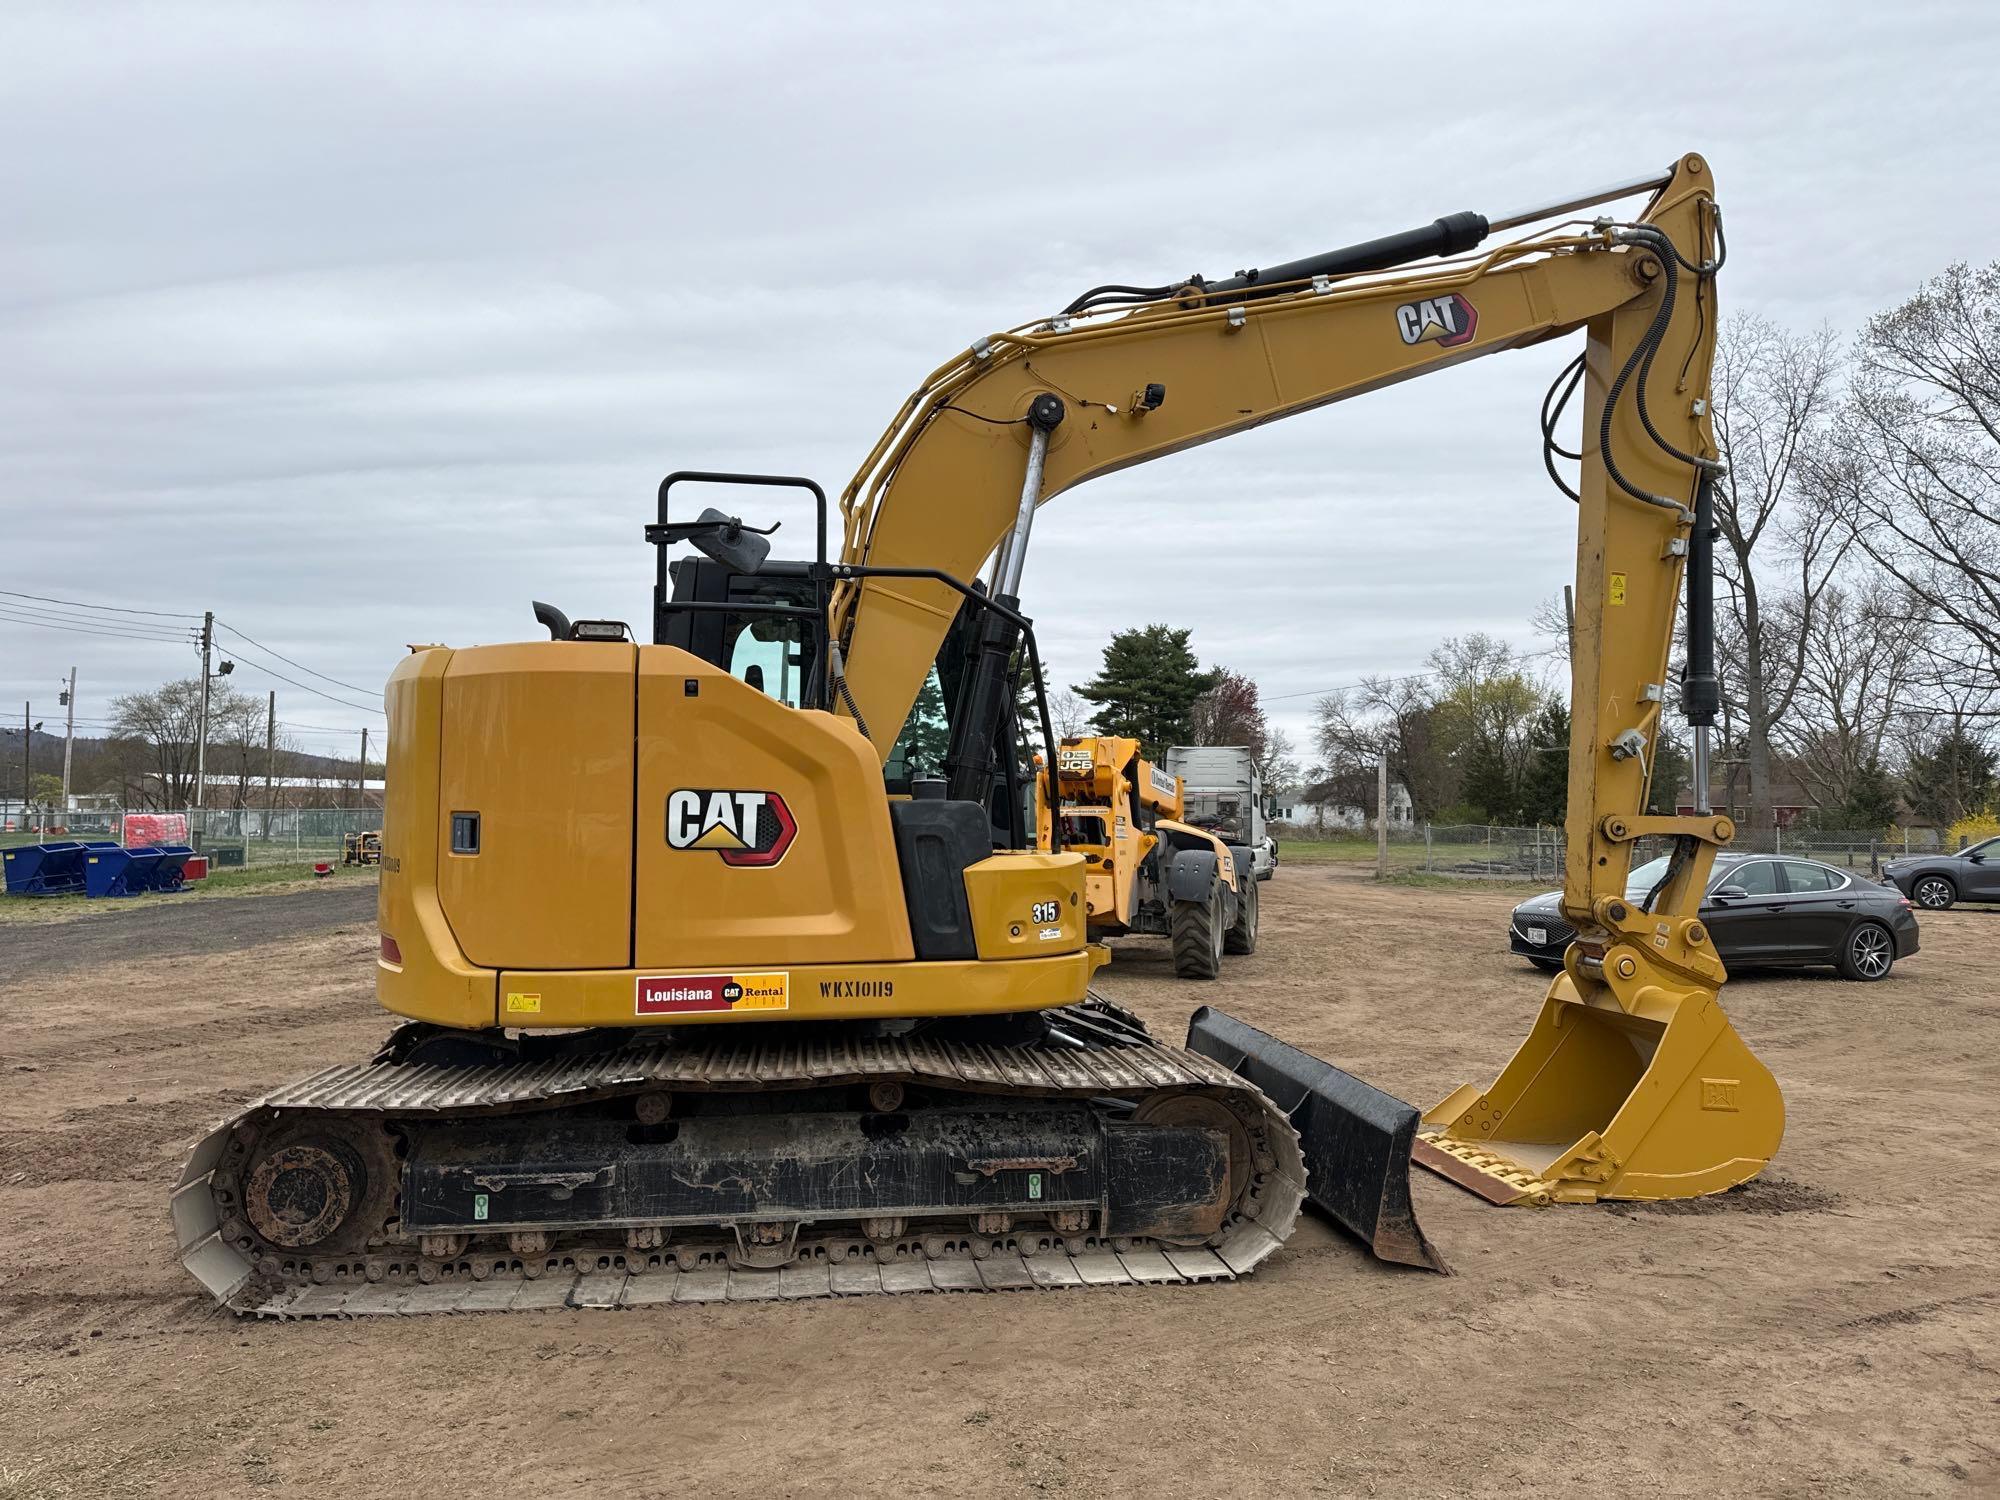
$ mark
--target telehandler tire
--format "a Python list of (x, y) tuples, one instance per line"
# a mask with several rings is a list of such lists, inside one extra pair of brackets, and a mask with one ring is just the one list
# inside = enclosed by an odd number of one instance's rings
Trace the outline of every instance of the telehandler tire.
[(1171, 906), (1169, 920), (1174, 971), (1182, 979), (1212, 980), (1219, 976), (1225, 940), (1221, 914), (1221, 885), (1216, 883), (1205, 902), (1178, 902)]
[(1258, 882), (1254, 877), (1242, 882), (1238, 903), (1237, 919), (1225, 935), (1225, 952), (1234, 955), (1254, 954), (1257, 944), (1259, 912)]

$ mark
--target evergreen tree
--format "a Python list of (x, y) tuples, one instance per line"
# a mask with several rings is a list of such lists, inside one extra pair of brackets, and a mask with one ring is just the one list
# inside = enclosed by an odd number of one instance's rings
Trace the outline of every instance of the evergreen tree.
[(1837, 812), (1842, 829), (1874, 830), (1887, 828), (1899, 818), (1901, 807), (1900, 787), (1878, 760), (1871, 757), (1856, 773)]
[(1995, 790), (1995, 753), (1957, 725), (1924, 750), (1910, 755), (1905, 779), (1911, 808), (1920, 817), (1942, 828), (1970, 814), (1983, 811)]
[(1530, 727), (1528, 756), (1518, 795), (1523, 823), (1560, 825), (1565, 821), (1567, 802), (1568, 761), (1572, 722), (1567, 704), (1560, 696), (1549, 695)]
[(946, 753), (949, 742), (949, 721), (937, 674), (934, 670), (927, 677), (915, 700), (901, 738), (907, 775), (914, 777), (938, 777), (944, 775)]
[(1158, 759), (1168, 746), (1192, 742), (1192, 713), (1196, 700), (1216, 686), (1220, 673), (1202, 670), (1188, 643), (1190, 630), (1156, 624), (1115, 633), (1104, 651), (1102, 669), (1092, 681), (1076, 686), (1078, 694), (1098, 707), (1093, 720), (1098, 733), (1137, 738), (1148, 758)]
[(1461, 795), (1463, 801), (1484, 823), (1513, 824), (1520, 814), (1517, 786), (1500, 748), (1489, 740), (1479, 739), (1469, 745), (1464, 754)]
[(1656, 745), (1647, 809), (1653, 815), (1670, 816), (1677, 812), (1679, 792), (1689, 784), (1692, 773), (1691, 759), (1676, 739), (1662, 735)]

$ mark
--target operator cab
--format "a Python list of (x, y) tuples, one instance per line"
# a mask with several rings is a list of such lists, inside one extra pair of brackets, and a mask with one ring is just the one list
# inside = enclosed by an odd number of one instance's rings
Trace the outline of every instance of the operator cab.
[[(955, 798), (955, 806), (982, 811), (988, 850), (1035, 848), (1034, 753), (1027, 735), (1030, 717), (1047, 733), (1046, 694), (1039, 681), (1034, 686), (1032, 716), (1021, 712), (1020, 680), (1035, 652), (1026, 621), (988, 600), (983, 589), (931, 570), (877, 569), (864, 564), (829, 565), (826, 555), (827, 502), (820, 487), (807, 479), (687, 471), (668, 476), (660, 487), (659, 520), (645, 528), (657, 550), (651, 641), (687, 652), (793, 708), (853, 712), (828, 634), (831, 584), (877, 576), (921, 576), (948, 584), (961, 595), (961, 607), (882, 768), (893, 811), (913, 799), (938, 806), (940, 783), (976, 744), (978, 723), (992, 724), (990, 754), (973, 759), (973, 795)], [(812, 561), (772, 559), (769, 539), (780, 526), (757, 527), (710, 507), (693, 520), (669, 520), (668, 491), (680, 481), (808, 488), (816, 502), (817, 557)], [(976, 657), (992, 647), (993, 629), (1001, 618), (1014, 628), (1011, 662), (1004, 684), (987, 684), (1008, 696), (999, 703), (980, 703)], [(535, 615), (555, 640), (628, 639), (631, 632), (619, 621), (570, 621), (560, 610), (537, 601)], [(669, 560), (669, 546), (689, 542), (697, 553)], [(992, 768), (981, 789), (980, 761)], [(1069, 840), (1058, 830), (1055, 848)]]

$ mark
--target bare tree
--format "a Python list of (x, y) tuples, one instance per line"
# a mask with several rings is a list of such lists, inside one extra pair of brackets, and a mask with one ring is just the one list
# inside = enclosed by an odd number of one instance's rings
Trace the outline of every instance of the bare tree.
[(1772, 624), (1787, 659), (1800, 663), (1790, 713), (1772, 727), (1774, 743), (1788, 756), (1801, 781), (1823, 808), (1853, 807), (1864, 783), (1879, 778), (1891, 731), (1906, 717), (1920, 654), (1918, 628), (1908, 615), (1898, 590), (1878, 580), (1869, 586), (1830, 586), (1819, 595), (1816, 609), (1804, 615), (1795, 596), (1787, 596)]
[[(1437, 695), (1427, 673), (1399, 678), (1366, 678), (1359, 687), (1327, 695), (1315, 703), (1317, 748), (1328, 780), (1365, 776), (1371, 790), (1377, 757), (1387, 752), (1390, 777), (1408, 789), (1417, 820), (1429, 820), (1456, 796), (1456, 772), (1439, 731)], [(1372, 790), (1356, 806), (1372, 804)]]
[(1052, 724), (1058, 736), (1065, 738), (1077, 737), (1088, 733), (1095, 707), (1071, 688), (1065, 687), (1050, 693), (1048, 701)]
[(1298, 787), (1306, 773), (1296, 755), (1292, 740), (1283, 730), (1271, 729), (1267, 734), (1260, 762), (1260, 769), (1265, 789), (1274, 793), (1286, 793)]
[[(1809, 475), (1816, 472), (1813, 457), (1837, 394), (1838, 354), (1830, 329), (1799, 336), (1758, 318), (1736, 318), (1724, 325), (1719, 338), (1714, 420), (1728, 470), (1717, 485), (1715, 517), (1722, 544), (1716, 555), (1725, 612), (1717, 633), (1724, 688), (1724, 738), (1741, 742), (1747, 766), (1749, 830), (1761, 834), (1775, 827), (1772, 783), (1773, 727), (1790, 712), (1804, 668), (1803, 653), (1815, 627), (1822, 597), (1838, 571), (1847, 544), (1828, 507), (1810, 502)], [(1792, 626), (1781, 632), (1774, 611)]]
[[(201, 684), (199, 677), (169, 682), (153, 692), (121, 696), (112, 702), (113, 738), (126, 746), (125, 761), (130, 773), (125, 800), (156, 809), (186, 808), (193, 802), (197, 777)], [(218, 742), (226, 746), (235, 731), (227, 726), (250, 723), (253, 715), (261, 744), (262, 705), (219, 684), (212, 688), (209, 707), (210, 774), (219, 782), (231, 778), (217, 754)]]
[(1195, 701), (1190, 714), (1191, 743), (1199, 746), (1240, 745), (1249, 746), (1254, 760), (1263, 761), (1269, 733), (1265, 712), (1261, 705), (1256, 682), (1226, 667), (1216, 668), (1216, 682)]
[(1816, 471), (1824, 496), (1850, 537), (1904, 590), (1931, 686), (1973, 717), (2000, 717), (2000, 261), (1977, 270), (1958, 263), (1926, 284), (1908, 302), (1869, 321), (1859, 345), (1859, 365), (1829, 459)]

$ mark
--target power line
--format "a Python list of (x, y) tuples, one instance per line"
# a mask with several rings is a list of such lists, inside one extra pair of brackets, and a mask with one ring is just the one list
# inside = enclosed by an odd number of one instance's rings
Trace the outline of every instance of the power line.
[(154, 625), (147, 621), (108, 617), (97, 613), (50, 608), (0, 599), (0, 607), (18, 615), (33, 619), (144, 633), (164, 639), (180, 639), (181, 633), (168, 627)]
[(0, 589), (0, 594), (11, 598), (30, 599), (42, 603), (62, 605), (96, 611), (100, 610), (126, 614), (132, 614), (194, 620), (201, 617), (197, 614), (186, 612), (172, 612), (140, 609), (128, 607), (87, 603), (35, 595)]
[(235, 627), (218, 620), (217, 625), (251, 646), (309, 675), (352, 691), (367, 693), (375, 690), (344, 682), (305, 666), (249, 637)]
[(10, 623), (108, 638), (134, 640), (173, 645), (183, 644), (190, 638), (122, 629), (110, 626), (86, 625), (62, 619), (40, 618), (31, 615), (10, 613), (5, 606), (0, 606), (0, 619)]
[(368, 712), (387, 717), (383, 710), (364, 704), (358, 704), (336, 697), (310, 685), (289, 677), (253, 660), (241, 662), (245, 666), (330, 702), (358, 711)]
[(1322, 697), (1334, 693), (1353, 690), (1369, 686), (1373, 682), (1393, 684), (1430, 679), (1438, 674), (1430, 671), (1421, 671), (1398, 676), (1365, 680), (1318, 689), (1259, 698), (1261, 702), (1278, 702), (1307, 697)]

